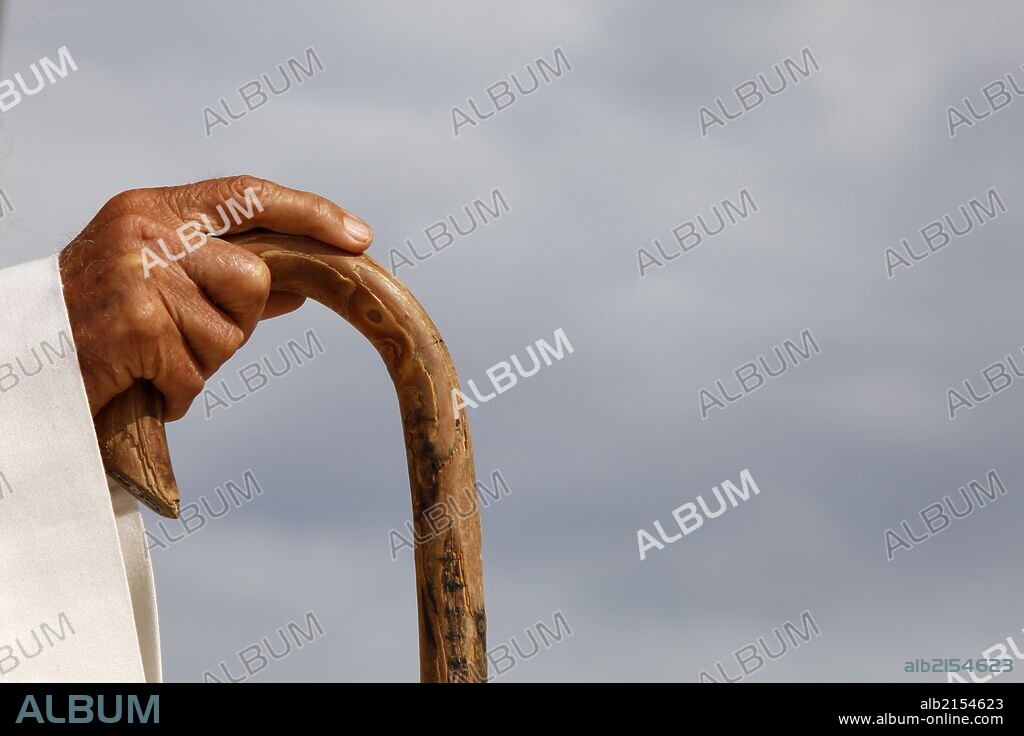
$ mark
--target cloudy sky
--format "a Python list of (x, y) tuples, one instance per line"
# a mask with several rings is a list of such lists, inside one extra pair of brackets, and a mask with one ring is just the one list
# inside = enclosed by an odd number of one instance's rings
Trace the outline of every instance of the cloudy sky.
[[(981, 370), (1024, 347), (1016, 297), (1024, 258), (1015, 249), (1024, 214), (1019, 138), (1024, 101), (1007, 83), (1010, 104), (993, 113), (981, 90), (1009, 73), (1024, 90), (1019, 31), (1024, 9), (1012, 2), (796, 3), (344, 3), (74, 2), (7, 2), (0, 30), (0, 66), (5, 80), (66, 45), (79, 69), (0, 116), (0, 185), (16, 210), (0, 219), (0, 267), (44, 257), (69, 243), (109, 196), (126, 189), (246, 172), (326, 195), (372, 223), (379, 260), (409, 239), (420, 254), (431, 251), (423, 229), (499, 189), (510, 211), (399, 275), (434, 316), (464, 380), (484, 386), (488, 368), (563, 328), (575, 351), (469, 413), (479, 476), (499, 470), (512, 493), (483, 511), (485, 585), (491, 647), (516, 639), (530, 652), (527, 630), (561, 611), (573, 635), (517, 665), (496, 680), (695, 680), (718, 662), (735, 678), (735, 652), (789, 622), (810, 611), (822, 634), (752, 673), (749, 681), (945, 679), (902, 671), (908, 658), (971, 657), (1012, 636), (1024, 652), (1024, 592), (1019, 584), (1024, 458), (1019, 450), (1024, 404), (1022, 380), (949, 420), (947, 389), (984, 386)], [(254, 676), (259, 680), (414, 680), (418, 674), (413, 564), (407, 550), (392, 562), (387, 535), (411, 516), (402, 436), (393, 389), (372, 347), (331, 313), (313, 304), (269, 324), (214, 378), (241, 395), (240, 368), (313, 329), (325, 352), (207, 420), (200, 404), (168, 431), (185, 500), (218, 499), (215, 490), (251, 471), (264, 493), (165, 549), (154, 549), (167, 680), (194, 681), (223, 661), (237, 674), (239, 651), (313, 610), (326, 635)], [(906, 520), (921, 539), (921, 511), (995, 469), (1008, 492), (888, 561), (885, 532)], [(713, 489), (748, 468), (761, 492), (676, 542), (638, 555), (637, 530), (674, 529), (672, 510)], [(809, 329), (821, 351), (735, 403), (700, 416), (699, 389), (739, 391), (732, 371)], [(994, 189), (1007, 211), (887, 279), (885, 251), (906, 238), (917, 255), (928, 251), (919, 230)], [(204, 107), (244, 110), (238, 88), (296, 57), (312, 47), (325, 68), (228, 126), (204, 130)], [(746, 188), (759, 210), (640, 278), (637, 250), (678, 252), (671, 230), (699, 215), (715, 226), (713, 206)], [(774, 67), (805, 49), (821, 67), (742, 115), (701, 135), (699, 108), (740, 110), (734, 89), (762, 73), (775, 88)], [(558, 48), (573, 68), (454, 136), (451, 110), (494, 112), (485, 89), (513, 74), (525, 85)], [(947, 109), (966, 98), (982, 119), (950, 132)]]

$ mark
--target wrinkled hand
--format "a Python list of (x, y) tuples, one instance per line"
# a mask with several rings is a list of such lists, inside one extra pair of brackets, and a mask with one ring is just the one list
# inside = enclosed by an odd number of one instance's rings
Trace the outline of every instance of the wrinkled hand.
[[(114, 196), (59, 257), (63, 289), (88, 398), (93, 415), (138, 379), (150, 379), (165, 398), (165, 420), (182, 418), (208, 378), (247, 341), (259, 320), (293, 311), (305, 301), (299, 295), (270, 291), (270, 274), (263, 261), (246, 250), (200, 232), (222, 234), (264, 228), (282, 233), (305, 235), (354, 253), (363, 252), (372, 241), (372, 232), (361, 220), (319, 195), (290, 189), (255, 177), (239, 176), (174, 187), (130, 190)], [(262, 211), (251, 205), (252, 217), (231, 214), (228, 199), (243, 206), (252, 194), (262, 206)], [(199, 227), (188, 226), (184, 241), (178, 230), (192, 221)], [(154, 256), (167, 265), (155, 264)], [(223, 231), (225, 218), (231, 226)]]

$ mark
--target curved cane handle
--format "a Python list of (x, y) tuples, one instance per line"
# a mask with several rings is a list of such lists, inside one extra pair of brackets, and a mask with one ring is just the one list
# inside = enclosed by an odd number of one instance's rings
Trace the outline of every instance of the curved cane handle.
[[(465, 412), (454, 410), (451, 391), (459, 386), (455, 369), (437, 328), (412, 294), (383, 267), (367, 256), (350, 255), (307, 238), (255, 231), (225, 238), (261, 256), (272, 273), (272, 289), (295, 292), (316, 300), (335, 311), (369, 339), (383, 359), (396, 388), (405, 437), (416, 537), (415, 560), (419, 617), (421, 681), (428, 682), (484, 681), (487, 675), (485, 614), (483, 601), (481, 539), (472, 450)], [(140, 501), (164, 516), (178, 517), (180, 499), (170, 460), (162, 417), (162, 397), (148, 382), (139, 382), (96, 415), (96, 427), (106, 471), (123, 483)], [(439, 534), (424, 514), (437, 505), (460, 508), (450, 528)], [(458, 519), (469, 498), (474, 513)]]

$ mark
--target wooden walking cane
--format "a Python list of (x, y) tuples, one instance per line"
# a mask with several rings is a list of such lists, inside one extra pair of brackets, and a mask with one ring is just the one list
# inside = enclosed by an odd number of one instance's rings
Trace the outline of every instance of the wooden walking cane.
[[(449, 354), (435, 325), (412, 294), (377, 262), (365, 255), (352, 255), (304, 237), (256, 231), (224, 238), (259, 255), (271, 269), (273, 290), (296, 292), (320, 302), (347, 320), (373, 344), (385, 362), (396, 389), (404, 430), (416, 536), (415, 559), (422, 682), (471, 682), (487, 680), (486, 623), (483, 600), (481, 538), (471, 441), (465, 411), (455, 411), (451, 397), (459, 382)], [(140, 381), (97, 414), (96, 427), (105, 468), (147, 506), (163, 516), (178, 518), (180, 497), (171, 464), (162, 416), (163, 396), (148, 382)], [(450, 508), (459, 493), (472, 495), (475, 513), (463, 519), (451, 514), (453, 525), (439, 535), (424, 514), (440, 504)]]

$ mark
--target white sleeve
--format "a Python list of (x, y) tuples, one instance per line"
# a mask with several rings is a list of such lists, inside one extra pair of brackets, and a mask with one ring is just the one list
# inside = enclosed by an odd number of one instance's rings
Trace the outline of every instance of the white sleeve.
[(160, 680), (159, 638), (152, 571), (138, 505), (125, 491), (106, 479), (76, 353), (55, 256), (0, 271), (0, 682), (80, 681), (87, 682), (139, 682)]

